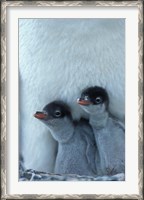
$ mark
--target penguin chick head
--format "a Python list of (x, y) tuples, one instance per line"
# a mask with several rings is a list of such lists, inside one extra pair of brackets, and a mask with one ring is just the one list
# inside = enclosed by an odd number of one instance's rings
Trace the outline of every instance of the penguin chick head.
[[(57, 141), (64, 142), (66, 141), (72, 136), (73, 132), (73, 123), (71, 114), (70, 109), (66, 104), (61, 101), (53, 101), (45, 106), (42, 111), (37, 111), (34, 115), (34, 117), (38, 119), (46, 125), (49, 129), (53, 136)], [(63, 134), (58, 134), (61, 132)]]
[(77, 102), (82, 108), (83, 109), (88, 113), (101, 113), (107, 110), (108, 105), (109, 101), (108, 95), (105, 89), (101, 87), (95, 86), (94, 87), (90, 87), (86, 89), (83, 90), (79, 99), (77, 99)]
[(72, 118), (71, 115), (70, 109), (66, 104), (61, 101), (54, 101), (46, 105), (43, 109), (43, 111), (37, 111), (34, 115), (34, 117), (40, 120), (49, 125), (54, 123), (55, 121), (57, 124), (57, 121), (64, 120), (64, 118), (68, 118), (70, 119)]

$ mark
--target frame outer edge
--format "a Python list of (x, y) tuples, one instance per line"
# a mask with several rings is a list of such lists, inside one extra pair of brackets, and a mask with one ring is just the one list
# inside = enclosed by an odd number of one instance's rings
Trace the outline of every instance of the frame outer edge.
[(139, 5), (138, 6), (139, 10), (138, 19), (138, 53), (139, 57), (138, 70), (138, 109), (139, 119), (138, 125), (139, 123), (138, 130), (138, 134), (139, 138), (138, 142), (139, 146), (138, 153), (139, 151), (139, 155), (138, 162), (139, 160), (138, 166), (139, 164), (138, 171), (139, 171), (138, 174), (139, 181), (138, 179), (139, 193), (141, 198), (139, 199), (143, 199), (144, 198), (143, 193), (144, 186), (142, 185), (144, 184), (143, 181), (143, 161), (144, 157), (143, 152), (143, 2), (141, 1), (139, 1)]
[[(72, 199), (87, 199), (85, 198), (94, 199), (103, 199), (110, 198), (114, 199), (116, 197), (118, 198), (129, 199), (127, 198), (143, 200), (143, 193), (142, 195), (143, 187), (143, 168), (142, 170), (143, 164), (142, 162), (143, 158), (143, 122), (141, 121), (143, 116), (143, 87), (143, 66), (142, 62), (143, 56), (143, 8), (142, 1), (132, 1), (134, 2), (126, 1), (119, 2), (113, 1), (90, 1), (92, 2), (84, 1), (60, 1), (62, 2), (52, 1), (48, 2), (36, 1), (27, 2), (21, 1), (1, 1), (1, 8), (2, 11), (1, 16), (1, 24), (2, 28), (1, 39), (1, 55), (2, 59), (1, 72), (1, 115), (2, 119), (1, 124), (1, 177), (1, 188), (2, 192), (1, 195), (1, 199), (11, 199), (9, 198), (18, 199), (54, 199), (58, 198), (67, 199), (71, 198)], [(69, 195), (70, 194), (58, 195), (7, 195), (6, 192), (6, 135), (6, 10), (7, 6), (26, 6), (24, 5), (47, 6), (138, 6), (139, 10), (139, 20), (138, 24), (139, 32), (138, 39), (139, 67), (138, 79), (139, 89), (139, 95), (138, 99), (139, 107), (139, 145), (139, 184), (138, 182), (139, 188), (139, 195), (102, 195), (104, 194), (96, 195), (79, 195), (75, 194)]]
[(6, 155), (5, 157), (6, 149), (6, 4), (2, 2), (1, 5), (1, 42), (1, 57), (2, 61), (1, 68), (1, 119), (2, 117), (1, 124), (1, 188), (2, 198), (5, 196), (6, 192)]

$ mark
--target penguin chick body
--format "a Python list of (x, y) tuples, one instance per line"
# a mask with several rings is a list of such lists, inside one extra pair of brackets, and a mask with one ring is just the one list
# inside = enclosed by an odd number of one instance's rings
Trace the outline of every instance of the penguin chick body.
[(125, 130), (123, 124), (117, 120), (111, 117), (108, 111), (109, 98), (107, 93), (106, 90), (100, 87), (94, 86), (96, 87), (91, 87), (84, 90), (83, 91), (79, 100), (77, 101), (81, 106), (89, 115), (89, 122), (94, 132), (95, 139), (97, 146), (98, 150), (96, 158), (96, 163), (97, 173), (100, 175), (112, 175), (118, 173), (124, 172), (125, 168)]
[(48, 128), (50, 131), (53, 137), (58, 143), (58, 150), (56, 158), (54, 173), (67, 174), (90, 175), (91, 176), (96, 174), (95, 165), (95, 154), (96, 150), (95, 141), (92, 129), (91, 128), (86, 120), (82, 119), (77, 123), (73, 123), (70, 109), (67, 105), (60, 101), (54, 101), (44, 107), (43, 112), (36, 112), (35, 117), (39, 119), (44, 123), (45, 123)]

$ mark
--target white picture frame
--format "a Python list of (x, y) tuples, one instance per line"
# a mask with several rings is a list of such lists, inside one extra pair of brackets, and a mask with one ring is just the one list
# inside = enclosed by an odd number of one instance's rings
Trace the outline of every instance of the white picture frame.
[[(115, 1), (77, 1), (79, 2), (73, 1), (64, 2), (62, 1), (15, 1), (2, 1), (1, 4), (2, 11), (1, 30), (2, 30), (1, 39), (2, 49), (1, 54), (2, 58), (1, 73), (1, 114), (2, 118), (1, 125), (1, 188), (2, 191), (1, 196), (2, 199), (55, 199), (59, 198), (64, 199), (107, 199), (137, 199), (141, 200), (144, 198), (142, 188), (143, 190), (143, 166), (142, 162), (143, 158), (143, 123), (142, 119), (143, 113), (142, 109), (143, 105), (143, 72), (143, 65), (142, 61), (143, 53), (143, 33), (142, 29), (143, 25), (143, 10), (142, 12), (143, 5), (142, 1), (123, 1), (119, 2)], [(133, 29), (138, 34), (136, 40), (134, 40), (138, 42), (138, 47), (136, 44), (136, 60), (137, 64), (138, 78), (135, 73), (135, 85), (137, 82), (138, 89), (138, 105), (135, 106), (138, 108), (136, 115), (137, 117), (137, 126), (135, 130), (137, 130), (137, 134), (136, 138), (138, 138), (137, 150), (137, 157), (136, 162), (138, 159), (136, 174), (133, 176), (136, 178), (136, 182), (137, 183), (133, 184), (133, 178), (127, 177), (132, 181), (129, 187), (133, 188), (130, 192), (126, 190), (122, 193), (115, 190), (113, 192), (95, 193), (94, 194), (94, 190), (89, 190), (91, 186), (91, 183), (74, 183), (78, 189), (73, 192), (71, 192), (71, 189), (63, 190), (62, 194), (56, 191), (58, 186), (65, 187), (67, 183), (63, 182), (58, 183), (57, 187), (54, 186), (49, 194), (42, 193), (38, 190), (41, 186), (42, 189), (46, 183), (31, 183), (38, 185), (33, 187), (27, 182), (22, 183), (17, 180), (16, 181), (10, 178), (14, 169), (14, 172), (18, 171), (18, 166), (14, 166), (10, 167), (12, 158), (11, 153), (9, 148), (11, 139), (8, 121), (10, 121), (11, 115), (10, 110), (11, 104), (9, 104), (10, 98), (10, 88), (8, 88), (9, 84), (10, 72), (14, 75), (16, 80), (18, 80), (17, 66), (12, 72), (11, 67), (11, 61), (14, 65), (18, 66), (17, 57), (18, 59), (18, 35), (17, 26), (19, 18), (24, 17), (23, 12), (27, 18), (27, 16), (36, 18), (40, 17), (39, 13), (35, 14), (35, 11), (26, 13), (25, 11), (19, 12), (23, 10), (27, 10), (42, 8), (40, 9), (52, 8), (57, 7), (57, 9), (63, 7), (67, 8), (78, 7), (76, 8), (83, 7), (87, 8), (92, 6), (94, 8), (113, 8), (114, 10), (118, 8), (124, 9), (128, 9), (132, 14), (131, 10), (134, 8), (138, 14), (138, 18), (134, 17), (135, 22), (133, 22)], [(11, 60), (11, 56), (12, 49), (10, 45), (11, 39), (10, 35), (6, 30), (13, 30), (8, 28), (12, 25), (15, 30), (12, 34), (14, 34), (14, 38), (16, 42), (15, 59)], [(106, 183), (112, 186), (119, 184), (118, 187), (127, 188), (129, 185), (122, 185), (122, 183), (110, 182), (112, 183)], [(15, 130), (18, 130), (18, 116), (15, 116)], [(22, 192), (24, 187), (28, 187), (32, 194)], [(14, 105), (17, 112), (18, 110), (18, 99)], [(87, 188), (83, 194), (79, 189), (82, 187)], [(15, 95), (18, 96), (18, 84), (15, 89)], [(15, 191), (8, 192), (12, 184)], [(51, 187), (52, 183), (50, 181), (47, 186)], [(15, 138), (18, 142), (18, 133)], [(125, 14), (122, 14), (122, 19), (124, 16), (127, 18)], [(132, 20), (133, 15), (128, 19)], [(18, 158), (18, 151), (16, 156)], [(71, 188), (71, 185), (67, 187)], [(130, 26), (125, 28), (130, 28)], [(132, 190), (135, 192), (133, 194)], [(91, 187), (95, 187), (94, 185)]]

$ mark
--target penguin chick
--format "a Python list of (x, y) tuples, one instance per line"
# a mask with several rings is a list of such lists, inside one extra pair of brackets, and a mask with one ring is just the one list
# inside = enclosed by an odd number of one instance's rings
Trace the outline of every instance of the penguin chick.
[(98, 151), (98, 155), (96, 157), (96, 163), (97, 173), (100, 175), (112, 175), (118, 173), (124, 172), (125, 168), (125, 131), (124, 127), (121, 122), (111, 117), (110, 116), (108, 110), (109, 98), (107, 93), (106, 90), (101, 87), (95, 86), (96, 87), (91, 87), (84, 90), (83, 91), (80, 98), (76, 101), (89, 115), (89, 122), (92, 127), (95, 136), (95, 140), (97, 144)]
[(75, 124), (72, 120), (71, 112), (69, 107), (64, 103), (60, 101), (54, 101), (44, 107), (42, 112), (36, 112), (34, 116), (40, 120), (47, 126), (51, 133), (53, 137), (58, 143), (58, 149), (55, 166), (54, 172), (56, 173), (65, 174), (69, 174), (90, 175), (94, 175), (96, 174), (95, 165), (95, 156), (94, 156), (96, 151), (95, 140), (92, 130), (88, 123), (88, 121), (81, 119), (79, 123)]

